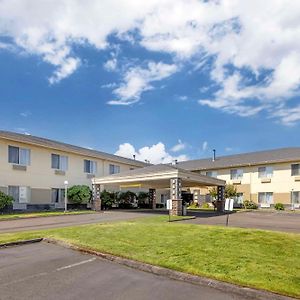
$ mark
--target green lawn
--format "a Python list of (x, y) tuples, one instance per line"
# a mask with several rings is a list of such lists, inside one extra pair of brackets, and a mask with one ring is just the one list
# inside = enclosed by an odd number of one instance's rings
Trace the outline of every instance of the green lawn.
[(65, 215), (84, 214), (95, 213), (95, 211), (89, 210), (82, 210), (74, 211), (76, 210), (72, 211), (69, 211), (65, 213), (62, 211), (54, 211), (36, 212), (28, 213), (24, 212), (20, 213), (2, 214), (0, 214), (0, 221), (8, 220), (13, 219), (31, 218), (36, 217), (43, 217), (56, 216)]
[(197, 275), (202, 275), (224, 281), (267, 290), (300, 298), (300, 234), (283, 233), (259, 230), (196, 225), (177, 222), (171, 223), (166, 222), (167, 216), (143, 218), (131, 221), (106, 223), (30, 232), (0, 234), (0, 243), (38, 237), (49, 237), (62, 240), (82, 247), (116, 255)]

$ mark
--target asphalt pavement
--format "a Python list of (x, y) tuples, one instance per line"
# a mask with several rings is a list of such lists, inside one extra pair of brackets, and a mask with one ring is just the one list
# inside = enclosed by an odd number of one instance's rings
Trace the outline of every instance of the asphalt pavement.
[(0, 300), (12, 299), (16, 300), (21, 299), (34, 299), (55, 300), (59, 299), (86, 300), (92, 299), (123, 300), (180, 300), (184, 299), (217, 300), (243, 300), (250, 299), (215, 289), (208, 286), (200, 286), (148, 273), (134, 269), (90, 255), (56, 245), (42, 242), (33, 244), (0, 249)]

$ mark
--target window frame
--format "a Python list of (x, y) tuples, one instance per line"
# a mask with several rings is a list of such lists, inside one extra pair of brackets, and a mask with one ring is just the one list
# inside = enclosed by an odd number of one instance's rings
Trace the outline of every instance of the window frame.
[[(235, 168), (237, 169), (231, 169), (230, 172), (230, 179), (233, 180), (242, 180), (243, 178), (243, 169)], [(236, 171), (236, 173), (233, 172)]]
[[(27, 148), (24, 148), (16, 146), (8, 145), (8, 163), (10, 163), (16, 165), (25, 166), (29, 166), (31, 163), (31, 149)], [(17, 160), (13, 160), (10, 151), (11, 149), (15, 149), (16, 151), (15, 155), (17, 155)], [(26, 153), (26, 154), (24, 157), (23, 154)], [(24, 159), (25, 156), (25, 161)]]
[[(64, 155), (57, 154), (55, 153), (51, 153), (51, 168), (57, 170), (63, 171), (67, 171), (68, 169), (68, 156)], [(54, 158), (55, 157), (59, 158), (57, 159), (58, 167), (54, 163), (53, 157)], [(63, 162), (65, 166), (64, 168), (63, 166)]]
[[(84, 173), (89, 174), (93, 174), (94, 176), (97, 172), (97, 162), (93, 160), (84, 159)], [(88, 168), (85, 167), (89, 166), (88, 167)]]
[[(295, 163), (297, 164), (291, 164), (291, 176), (300, 176), (300, 163)], [(297, 166), (297, 168), (295, 169), (293, 169), (293, 166)], [(294, 171), (297, 171), (297, 175), (296, 172), (294, 175)]]
[(120, 173), (120, 167), (119, 165), (109, 164), (109, 174), (111, 175)]
[[(274, 196), (273, 192), (258, 192), (258, 203), (261, 204), (265, 204), (269, 205), (274, 204)], [(272, 200), (271, 202), (267, 201), (267, 195), (272, 196)], [(264, 199), (265, 199), (264, 201), (260, 201), (260, 195), (264, 195)]]
[[(273, 177), (274, 169), (272, 166), (260, 166), (262, 167), (258, 167), (258, 178), (271, 178)], [(260, 169), (265, 169), (264, 172), (260, 171)], [(271, 172), (268, 172), (268, 170), (270, 171), (271, 169)]]

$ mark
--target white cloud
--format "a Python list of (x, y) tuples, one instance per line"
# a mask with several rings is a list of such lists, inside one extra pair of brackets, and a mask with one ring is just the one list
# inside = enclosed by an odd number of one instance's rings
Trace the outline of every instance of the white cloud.
[(20, 116), (21, 116), (25, 118), (26, 118), (32, 114), (30, 111), (27, 110), (22, 112), (21, 111)]
[(160, 62), (156, 63), (152, 61), (148, 63), (146, 68), (136, 67), (132, 67), (124, 74), (123, 83), (116, 89), (112, 92), (116, 95), (117, 99), (109, 101), (108, 104), (115, 105), (129, 105), (139, 101), (142, 93), (153, 88), (151, 83), (168, 77), (177, 71), (177, 66), (174, 64), (167, 64)]
[[(31, 55), (38, 55), (46, 62), (54, 66), (55, 70), (48, 80), (52, 84), (56, 83), (72, 74), (81, 65), (81, 59), (77, 56), (74, 45), (90, 45), (98, 50), (109, 49), (108, 37), (114, 35), (118, 38), (138, 44), (150, 51), (170, 53), (173, 58), (171, 66), (187, 62), (191, 69), (204, 72), (210, 76), (215, 92), (212, 96), (206, 99), (200, 99), (199, 103), (231, 113), (246, 116), (262, 113), (280, 120), (285, 124), (291, 125), (299, 121), (297, 104), (294, 97), (300, 97), (300, 1), (290, 0), (246, 0), (242, 1), (226, 0), (205, 1), (191, 0), (150, 0), (146, 1), (132, 0), (73, 1), (65, 0), (39, 1), (25, 0), (1, 0), (0, 5), (0, 35), (13, 39), (13, 44), (8, 44), (1, 41), (0, 48), (9, 51), (17, 47)], [(123, 83), (114, 91), (117, 98), (109, 103), (127, 105), (138, 101), (142, 92), (152, 88), (151, 82), (168, 77), (168, 75), (155, 79), (148, 78), (149, 69), (136, 66), (124, 74)], [(106, 67), (114, 69), (116, 56), (112, 56), (112, 60)]]
[(208, 147), (208, 142), (206, 141), (204, 141), (202, 145), (202, 151), (206, 151)]
[(166, 163), (170, 163), (176, 160), (180, 161), (184, 161), (188, 159), (187, 155), (181, 154), (183, 155), (174, 156), (170, 155), (166, 150), (165, 145), (160, 142), (156, 144), (151, 146), (147, 146), (143, 147), (138, 150), (136, 150), (134, 146), (129, 143), (120, 144), (118, 150), (114, 153), (117, 155), (129, 158), (133, 158), (133, 154), (137, 160), (144, 161), (146, 160), (153, 164)]
[(104, 68), (108, 71), (115, 71), (117, 67), (117, 59), (115, 58), (111, 58), (113, 59), (107, 60), (104, 64)]
[(173, 152), (178, 152), (184, 150), (186, 148), (186, 144), (184, 143), (179, 139), (177, 144), (172, 147), (171, 150)]

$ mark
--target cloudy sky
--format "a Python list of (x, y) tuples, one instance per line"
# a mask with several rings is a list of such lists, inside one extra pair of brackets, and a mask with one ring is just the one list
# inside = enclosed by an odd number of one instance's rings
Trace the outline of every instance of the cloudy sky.
[(210, 156), (214, 147), (219, 155), (290, 146), (300, 146), (300, 1), (290, 0), (220, 0), (210, 1), (188, 0), (84, 0), (0, 0), (0, 97), (1, 107), (0, 128), (59, 140), (130, 157), (134, 154), (140, 159), (147, 159), (154, 163)]

